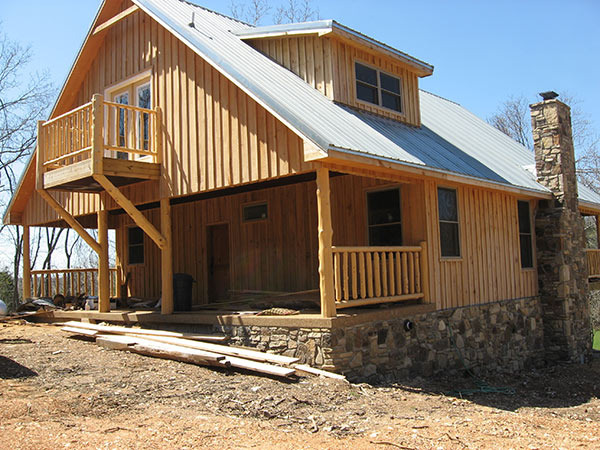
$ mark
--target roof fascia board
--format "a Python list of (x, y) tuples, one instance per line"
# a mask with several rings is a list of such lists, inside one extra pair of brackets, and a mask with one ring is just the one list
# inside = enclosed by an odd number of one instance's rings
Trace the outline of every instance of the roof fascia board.
[(11, 220), (11, 212), (18, 197), (22, 189), (27, 173), (31, 170), (35, 169), (34, 159), (37, 152), (37, 146), (30, 156), (27, 164), (24, 171), (22, 173), (16, 188), (12, 197), (4, 213), (2, 222), (6, 225), (23, 225), (23, 223), (13, 223)]
[[(266, 103), (261, 96), (256, 94), (242, 83), (237, 80), (230, 72), (235, 72), (234, 70), (229, 71), (220, 66), (215, 60), (192, 44), (178, 29), (165, 21), (159, 14), (139, 0), (132, 0), (143, 11), (151, 17), (167, 30), (179, 39), (195, 53), (206, 61), (220, 73), (260, 105), (273, 115), (287, 127), (303, 140), (308, 141), (325, 151), (328, 145), (322, 142), (315, 136), (300, 130), (289, 122), (281, 113)], [(244, 79), (241, 73), (239, 78)], [(264, 95), (269, 95), (265, 90)]]
[(579, 205), (579, 209), (582, 210), (589, 211), (600, 214), (600, 205), (594, 203), (579, 199), (578, 203)]
[(383, 43), (345, 26), (333, 20), (332, 24), (333, 34), (343, 37), (378, 51), (381, 51), (396, 59), (400, 59), (407, 64), (417, 70), (419, 76), (423, 77), (432, 75), (435, 67), (433, 66)]
[(327, 162), (355, 163), (367, 165), (377, 168), (391, 169), (422, 176), (464, 184), (477, 186), (490, 189), (506, 191), (533, 198), (548, 199), (552, 197), (552, 194), (540, 185), (540, 190), (537, 190), (524, 187), (511, 185), (466, 175), (462, 175), (452, 172), (412, 163), (404, 162), (374, 155), (364, 154), (350, 150), (330, 146), (326, 157), (312, 159), (312, 161)]

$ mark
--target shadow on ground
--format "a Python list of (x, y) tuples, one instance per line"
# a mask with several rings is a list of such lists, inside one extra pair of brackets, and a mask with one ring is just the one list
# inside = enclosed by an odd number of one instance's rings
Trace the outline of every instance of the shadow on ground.
[(0, 355), (0, 379), (16, 379), (29, 378), (33, 377), (38, 376), (38, 373), (20, 364), (9, 358)]
[(471, 376), (467, 372), (454, 376), (442, 375), (425, 379), (418, 377), (413, 380), (394, 383), (378, 383), (374, 386), (391, 387), (409, 392), (439, 395), (452, 399), (466, 399), (477, 404), (514, 412), (521, 408), (566, 408), (584, 405), (592, 399), (600, 397), (600, 355), (596, 354), (589, 364), (558, 364), (508, 375)]

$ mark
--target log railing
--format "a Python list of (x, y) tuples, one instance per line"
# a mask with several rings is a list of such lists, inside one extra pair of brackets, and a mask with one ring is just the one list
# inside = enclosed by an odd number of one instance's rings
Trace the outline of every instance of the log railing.
[(586, 256), (588, 268), (588, 273), (590, 278), (600, 278), (600, 249), (586, 249)]
[[(53, 298), (56, 294), (61, 294), (65, 296), (77, 296), (81, 294), (94, 297), (98, 296), (98, 269), (92, 268), (86, 268), (82, 269), (31, 270), (31, 291), (33, 296), (40, 297), (46, 297)], [(109, 271), (110, 279), (110, 297), (117, 297), (117, 269), (112, 267)]]
[(103, 138), (102, 147), (96, 151), (103, 153), (99, 157), (134, 160), (138, 159), (145, 162), (158, 163), (157, 128), (157, 110), (148, 109), (105, 101), (100, 97), (100, 108), (94, 108), (93, 101), (46, 122), (41, 123), (38, 142), (38, 155), (41, 159), (41, 165), (44, 172), (70, 165), (76, 162), (93, 158), (93, 125), (100, 126)]
[(426, 243), (422, 242), (420, 246), (386, 247), (333, 247), (334, 263), (335, 297), (337, 308), (342, 308), (365, 305), (416, 299), (427, 299), (428, 285), (427, 258)]

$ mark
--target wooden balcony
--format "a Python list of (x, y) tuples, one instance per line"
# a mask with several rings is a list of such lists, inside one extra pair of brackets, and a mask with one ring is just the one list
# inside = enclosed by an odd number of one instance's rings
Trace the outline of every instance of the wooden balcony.
[(423, 299), (427, 299), (428, 285), (427, 258), (426, 243), (422, 242), (420, 246), (388, 247), (333, 247), (335, 288), (335, 300), (337, 309), (365, 305)]
[(91, 102), (49, 121), (38, 123), (38, 136), (37, 189), (78, 191), (85, 192), (98, 192), (103, 190), (102, 186), (94, 176), (103, 175), (114, 185), (118, 187), (147, 180), (158, 179), (160, 175), (159, 154), (159, 111), (104, 101), (102, 96), (96, 95)]

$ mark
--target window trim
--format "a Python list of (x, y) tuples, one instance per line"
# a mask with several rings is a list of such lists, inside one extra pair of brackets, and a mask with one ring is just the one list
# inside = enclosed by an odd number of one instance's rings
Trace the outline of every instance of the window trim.
[(403, 211), (402, 184), (387, 184), (383, 185), (371, 187), (364, 189), (365, 220), (365, 241), (367, 246), (371, 246), (370, 237), (369, 210), (369, 203), (368, 198), (369, 194), (374, 193), (395, 190), (399, 191), (400, 222), (391, 223), (388, 225), (400, 224), (402, 232), (402, 247), (404, 244), (404, 240), (403, 215)]
[[(241, 211), (240, 209), (241, 217), (241, 222), (244, 224), (250, 224), (260, 222), (266, 222), (269, 218), (269, 202), (266, 200), (260, 200), (258, 201), (254, 201), (241, 204)], [(246, 207), (260, 206), (261, 204), (266, 206), (267, 213), (266, 217), (262, 218), (252, 219), (245, 219), (244, 211)]]
[[(145, 232), (140, 227), (135, 224), (131, 224), (126, 226), (126, 242), (127, 262), (127, 266), (141, 266), (145, 265), (146, 258), (146, 241)], [(130, 260), (130, 236), (129, 234), (130, 230), (135, 228), (139, 228), (142, 232), (142, 244), (136, 244), (136, 246), (141, 246), (143, 251), (142, 256), (142, 262), (132, 263)]]
[[(518, 249), (520, 268), (523, 271), (530, 271), (536, 269), (535, 238), (534, 232), (533, 213), (532, 215), (533, 209), (530, 200), (517, 200), (517, 233), (519, 237), (519, 245)], [(521, 235), (529, 234), (531, 241), (531, 248), (532, 266), (523, 267), (523, 262), (521, 256)], [(520, 225), (519, 210), (519, 203), (524, 203), (528, 205), (530, 232), (528, 233), (521, 233)]]
[[(354, 81), (353, 85), (354, 97), (355, 101), (360, 105), (368, 107), (375, 107), (387, 112), (403, 117), (407, 116), (405, 112), (406, 108), (404, 97), (404, 89), (402, 77), (383, 70), (371, 64), (355, 58), (353, 61), (353, 77)], [(358, 80), (356, 70), (356, 64), (359, 64), (363, 66), (376, 71), (378, 84), (377, 86), (378, 104), (373, 103), (358, 98), (357, 87)], [(399, 80), (400, 95), (399, 93), (401, 110), (400, 111), (383, 106), (381, 93), (383, 89), (380, 85), (381, 83), (380, 73), (381, 73)], [(386, 90), (385, 90), (387, 92), (391, 92)]]
[[(440, 258), (440, 260), (461, 260), (463, 257), (462, 241), (461, 226), (461, 214), (459, 205), (459, 201), (458, 188), (442, 185), (437, 185), (436, 190), (436, 196), (438, 225), (437, 227), (438, 231)], [(442, 255), (442, 239), (440, 225), (442, 222), (447, 223), (456, 223), (458, 231), (458, 255), (450, 256), (446, 256)], [(455, 192), (456, 200), (457, 222), (445, 220), (443, 222), (440, 218), (439, 209), (439, 190), (442, 189)]]

